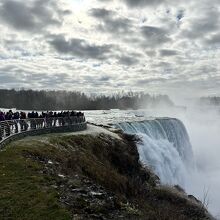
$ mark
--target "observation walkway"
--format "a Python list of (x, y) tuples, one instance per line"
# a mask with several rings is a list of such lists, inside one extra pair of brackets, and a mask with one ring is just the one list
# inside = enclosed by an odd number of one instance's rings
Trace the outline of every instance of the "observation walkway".
[(51, 133), (73, 132), (86, 130), (87, 128), (87, 123), (84, 116), (74, 116), (70, 117), (58, 117), (38, 118), (34, 119), (34, 118), (27, 119), (11, 120), (1, 121), (0, 124), (0, 149), (2, 149), (8, 144), (13, 141), (21, 139), (27, 136), (33, 136)]

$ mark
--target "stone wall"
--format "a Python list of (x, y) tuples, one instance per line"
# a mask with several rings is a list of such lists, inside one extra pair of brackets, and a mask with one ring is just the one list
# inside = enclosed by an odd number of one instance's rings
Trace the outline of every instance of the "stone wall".
[(82, 131), (87, 129), (87, 122), (83, 122), (83, 123), (76, 124), (65, 126), (56, 127), (46, 128), (39, 129), (26, 131), (15, 134), (12, 135), (6, 138), (0, 142), (0, 148), (1, 150), (7, 145), (13, 141), (19, 140), (25, 137), (30, 136), (35, 136), (45, 134), (54, 133), (58, 133), (73, 132)]

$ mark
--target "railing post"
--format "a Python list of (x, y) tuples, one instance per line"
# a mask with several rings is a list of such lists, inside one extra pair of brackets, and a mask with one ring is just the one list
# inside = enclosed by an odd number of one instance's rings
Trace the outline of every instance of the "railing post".
[(6, 121), (5, 132), (6, 136), (10, 136), (10, 125), (8, 121)]
[(2, 122), (0, 122), (0, 140), (2, 140), (4, 135), (4, 126)]
[(16, 133), (18, 133), (18, 124), (17, 120), (14, 120), (15, 132)]
[(62, 126), (66, 125), (65, 124), (65, 120), (63, 116), (62, 118)]
[(25, 131), (27, 131), (29, 126), (27, 122), (27, 120), (24, 120)]
[(33, 119), (33, 129), (35, 129), (36, 131), (37, 125), (36, 119)]
[(57, 118), (55, 116), (53, 119), (53, 127), (56, 127)]

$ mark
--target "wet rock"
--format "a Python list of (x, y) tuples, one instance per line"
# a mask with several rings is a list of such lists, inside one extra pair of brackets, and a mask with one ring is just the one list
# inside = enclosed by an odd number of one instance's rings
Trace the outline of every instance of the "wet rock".
[(88, 193), (86, 189), (80, 188), (76, 189), (72, 189), (71, 191), (74, 193), (87, 194)]
[(89, 194), (94, 197), (103, 199), (106, 195), (105, 194), (101, 192), (97, 192), (91, 191)]
[(195, 196), (191, 195), (188, 195), (188, 198), (193, 201), (197, 203), (198, 204), (202, 205), (202, 202), (198, 200)]
[(54, 163), (50, 160), (48, 160), (48, 164), (52, 164)]

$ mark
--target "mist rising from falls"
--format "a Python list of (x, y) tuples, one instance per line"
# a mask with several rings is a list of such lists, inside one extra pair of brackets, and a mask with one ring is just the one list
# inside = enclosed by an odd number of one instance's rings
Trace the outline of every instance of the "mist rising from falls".
[(154, 171), (160, 178), (161, 182), (165, 184), (172, 184), (170, 185), (178, 184), (184, 186), (185, 181), (187, 173), (194, 167), (192, 148), (187, 132), (184, 125), (181, 121), (177, 119), (167, 118), (158, 118), (158, 119), (142, 121), (140, 122), (124, 122), (116, 124), (116, 127), (121, 129), (125, 132), (131, 134), (135, 134), (142, 138), (142, 143), (138, 144), (138, 149), (140, 157), (141, 162), (146, 165), (151, 167)]

